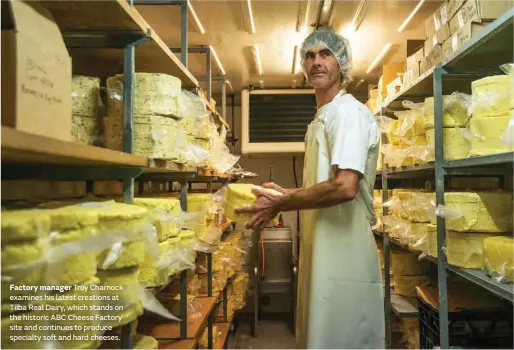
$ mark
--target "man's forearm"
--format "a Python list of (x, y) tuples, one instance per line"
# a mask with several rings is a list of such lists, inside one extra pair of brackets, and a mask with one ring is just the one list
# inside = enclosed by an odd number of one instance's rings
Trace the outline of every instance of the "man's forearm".
[(346, 191), (345, 184), (339, 184), (332, 181), (326, 181), (307, 188), (295, 189), (295, 190), (286, 194), (281, 198), (281, 202), (279, 206), (279, 211), (288, 211), (302, 209), (312, 209), (323, 208), (333, 206), (352, 199), (355, 195)]

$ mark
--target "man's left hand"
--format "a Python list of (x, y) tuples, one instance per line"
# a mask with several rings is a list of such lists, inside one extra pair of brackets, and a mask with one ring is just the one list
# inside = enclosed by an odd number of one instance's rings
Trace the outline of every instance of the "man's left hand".
[(251, 192), (256, 195), (257, 199), (252, 206), (238, 209), (236, 209), (236, 214), (254, 214), (246, 224), (247, 229), (261, 230), (273, 219), (278, 215), (280, 202), (282, 196), (271, 193), (268, 191), (255, 188)]

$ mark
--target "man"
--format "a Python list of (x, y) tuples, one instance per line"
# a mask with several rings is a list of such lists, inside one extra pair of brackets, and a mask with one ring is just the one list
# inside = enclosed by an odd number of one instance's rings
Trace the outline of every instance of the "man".
[(247, 228), (262, 229), (278, 212), (303, 209), (302, 215), (297, 315), (297, 346), (301, 348), (383, 348), (385, 332), (381, 272), (371, 227), (374, 216), (372, 200), (372, 192), (375, 181), (379, 142), (379, 129), (374, 118), (368, 109), (345, 91), (350, 79), (352, 61), (349, 42), (334, 32), (325, 29), (315, 31), (305, 39), (301, 51), (303, 70), (310, 83), (314, 86), (318, 111), (307, 132), (304, 171), (304, 188), (286, 190), (274, 184), (264, 185), (282, 192), (281, 196), (259, 191), (253, 192), (259, 197), (252, 207), (239, 209), (241, 213), (254, 214), (247, 224)]

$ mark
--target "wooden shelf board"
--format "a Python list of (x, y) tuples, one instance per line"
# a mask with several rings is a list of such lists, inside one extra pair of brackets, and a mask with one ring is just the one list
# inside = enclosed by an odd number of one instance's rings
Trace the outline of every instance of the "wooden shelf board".
[[(135, 51), (135, 72), (160, 73), (172, 75), (180, 79), (184, 87), (191, 88), (198, 86), (198, 81), (187, 69), (178, 58), (144, 19), (136, 9), (132, 7), (124, 0), (113, 0), (111, 1), (48, 1), (42, 2), (52, 13), (61, 31), (94, 31), (98, 32), (117, 31), (138, 31), (142, 33), (149, 33), (149, 39), (140, 44)], [(74, 62), (74, 72), (88, 75), (107, 76), (120, 72), (123, 65), (123, 49), (89, 48), (75, 48), (69, 50)]]
[(185, 339), (187, 340), (166, 341), (159, 341), (159, 349), (195, 349), (196, 343), (197, 345), (197, 340), (195, 339)]
[(98, 147), (80, 144), (81, 143), (63, 141), (33, 134), (14, 130), (8, 127), (2, 126), (2, 141), (1, 139), (2, 159), (2, 163), (21, 163), (44, 164), (86, 166), (116, 166), (139, 167), (146, 167), (148, 163), (147, 157), (133, 155), (121, 152)]
[(216, 323), (217, 329), (219, 333), (218, 339), (217, 340), (213, 345), (214, 349), (223, 349), (227, 339), (230, 331), (230, 327), (231, 323), (227, 322), (228, 323)]
[[(203, 298), (197, 298), (200, 316), (192, 318), (188, 316), (187, 339), (198, 339), (206, 325), (208, 320), (208, 317), (213, 309), (216, 302), (216, 297), (205, 297)], [(142, 333), (157, 338), (173, 338), (180, 339), (180, 322), (168, 322), (164, 321), (160, 323), (155, 323), (157, 319), (149, 317), (142, 321), (140, 326)]]

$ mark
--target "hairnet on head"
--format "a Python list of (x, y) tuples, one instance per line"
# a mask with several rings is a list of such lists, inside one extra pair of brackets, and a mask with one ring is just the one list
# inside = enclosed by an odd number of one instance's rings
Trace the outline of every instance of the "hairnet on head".
[(341, 71), (341, 86), (344, 87), (352, 80), (350, 76), (352, 68), (352, 56), (350, 44), (347, 39), (333, 31), (328, 29), (318, 29), (309, 35), (304, 41), (300, 50), (301, 58), (301, 65), (304, 72), (307, 76), (305, 57), (305, 54), (314, 47), (323, 47), (331, 51), (337, 60)]

